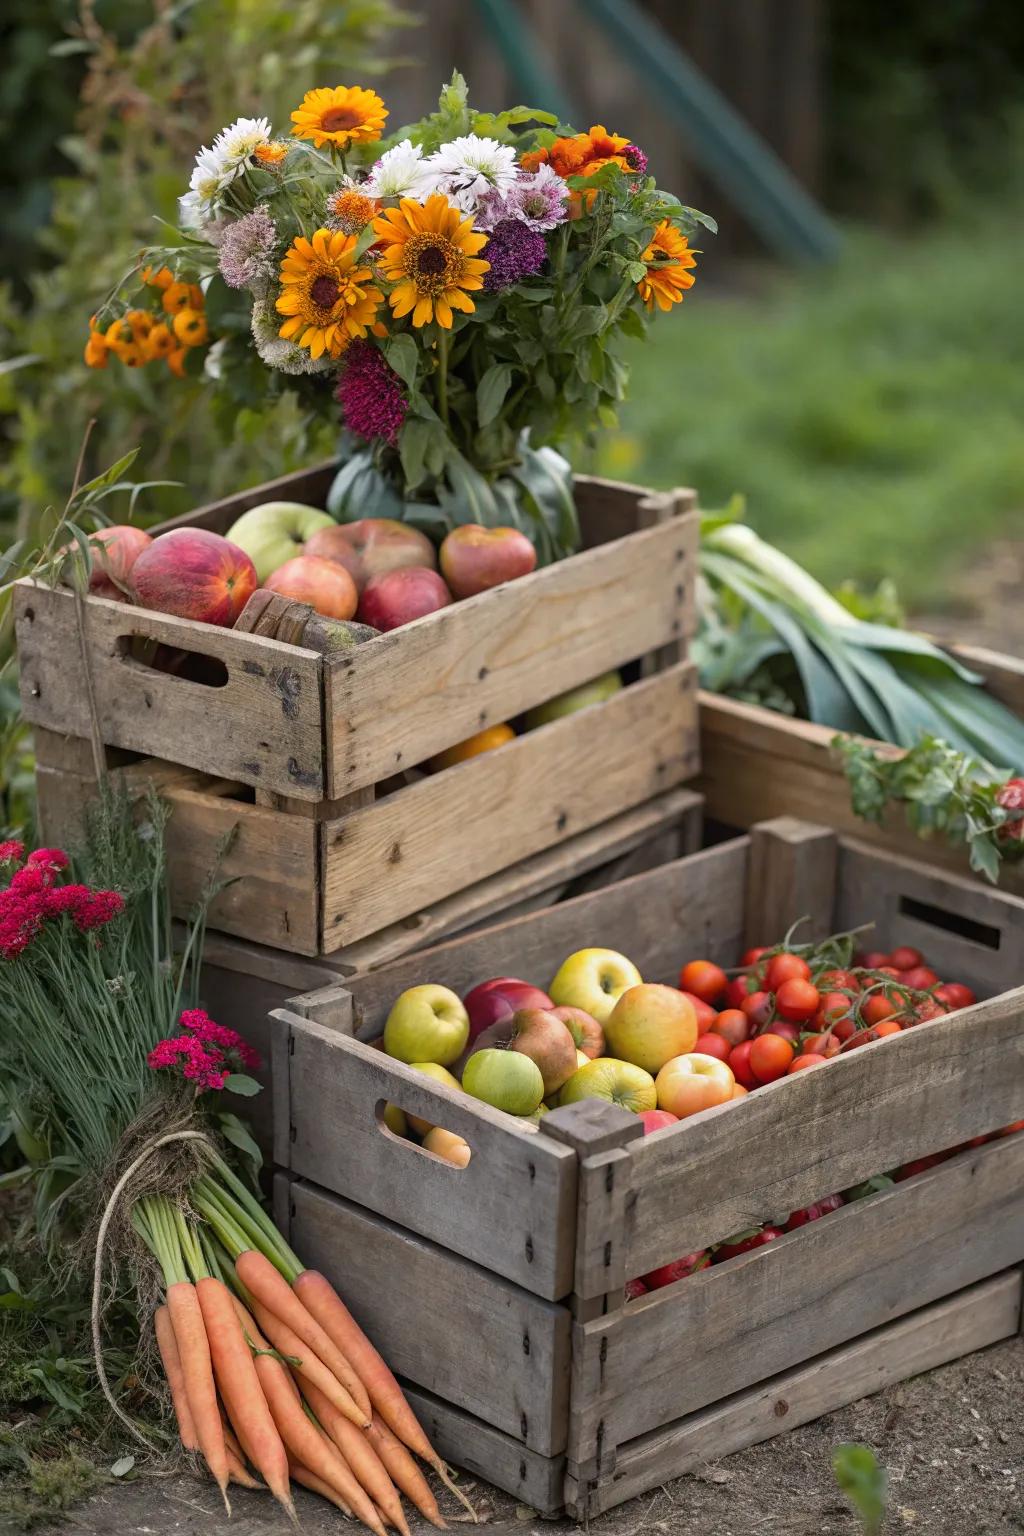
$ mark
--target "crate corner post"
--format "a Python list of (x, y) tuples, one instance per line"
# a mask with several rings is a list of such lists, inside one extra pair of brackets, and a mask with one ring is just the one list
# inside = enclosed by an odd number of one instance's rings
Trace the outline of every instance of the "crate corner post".
[(827, 935), (832, 930), (836, 900), (838, 860), (838, 838), (830, 828), (788, 815), (755, 824), (750, 831), (750, 855), (743, 925), (749, 945), (763, 944), (766, 935), (781, 927), (787, 928), (802, 918), (809, 919), (800, 936), (802, 941)]

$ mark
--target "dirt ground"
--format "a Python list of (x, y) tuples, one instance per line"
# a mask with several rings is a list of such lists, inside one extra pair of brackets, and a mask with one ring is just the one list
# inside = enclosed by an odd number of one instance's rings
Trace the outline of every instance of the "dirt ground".
[[(592, 1521), (589, 1536), (754, 1536), (856, 1536), (860, 1526), (836, 1488), (830, 1465), (832, 1447), (852, 1440), (872, 1446), (888, 1473), (890, 1488), (886, 1536), (1021, 1536), (1024, 1526), (1024, 1339), (1014, 1339), (902, 1384), (670, 1484)], [(66, 1525), (47, 1529), (94, 1536), (194, 1536), (230, 1530), (231, 1536), (284, 1536), (292, 1527), (267, 1496), (232, 1490), (234, 1517), (228, 1526), (213, 1489), (189, 1476), (145, 1476), (102, 1492), (71, 1512)], [(564, 1536), (578, 1528), (565, 1521), (540, 1521), (535, 1512), (467, 1478), (463, 1484), (484, 1516), (483, 1535)], [(301, 1530), (309, 1536), (338, 1531), (341, 1517), (314, 1497), (303, 1494), (297, 1499)], [(446, 1495), (441, 1505), (453, 1522), (459, 1518), (456, 1504)], [(432, 1527), (416, 1521), (412, 1536), (426, 1536)]]

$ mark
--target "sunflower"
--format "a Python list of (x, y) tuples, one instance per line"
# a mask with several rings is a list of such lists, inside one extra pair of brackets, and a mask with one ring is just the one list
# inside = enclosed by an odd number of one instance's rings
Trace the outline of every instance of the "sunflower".
[(640, 258), (647, 268), (646, 275), (636, 285), (641, 298), (648, 310), (653, 312), (655, 305), (665, 312), (674, 304), (682, 301), (685, 290), (692, 286), (695, 280), (690, 269), (696, 266), (695, 256), (689, 248), (687, 238), (669, 221), (663, 219), (655, 229), (650, 242)]
[(308, 349), (314, 360), (326, 352), (332, 357), (339, 357), (354, 336), (363, 336), (374, 321), (383, 294), (371, 284), (371, 268), (356, 264), (356, 236), (321, 228), (314, 233), (311, 241), (298, 235), (281, 264), (280, 275), (283, 290), (276, 302), (277, 311), (285, 318), (278, 335)]
[(292, 134), (306, 140), (311, 140), (319, 150), (325, 143), (343, 150), (352, 144), (373, 142), (381, 138), (388, 113), (381, 98), (371, 90), (359, 87), (318, 88), (307, 92), (298, 110), (290, 114), (293, 124)]
[(452, 309), (473, 313), (475, 306), (467, 292), (480, 289), (490, 264), (475, 255), (487, 244), (487, 236), (473, 231), (472, 217), (467, 217), (442, 194), (432, 194), (423, 205), (404, 198), (397, 209), (391, 208), (374, 220), (374, 230), (384, 247), (380, 265), (384, 277), (396, 285), (388, 297), (395, 319), (412, 313), (412, 324), (418, 328), (433, 319), (445, 330), (452, 326)]

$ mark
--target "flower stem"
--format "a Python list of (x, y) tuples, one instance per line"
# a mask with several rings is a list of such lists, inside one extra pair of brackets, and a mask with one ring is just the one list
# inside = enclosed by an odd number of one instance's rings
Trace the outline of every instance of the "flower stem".
[(450, 430), (448, 402), (448, 373), (450, 336), (445, 328), (439, 327), (438, 340), (438, 371), (437, 375), (438, 387), (438, 399), (439, 413), (446, 429)]

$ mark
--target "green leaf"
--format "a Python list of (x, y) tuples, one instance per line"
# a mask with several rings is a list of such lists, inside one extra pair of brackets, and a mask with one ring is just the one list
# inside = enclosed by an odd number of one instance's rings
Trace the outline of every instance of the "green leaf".
[(224, 1087), (225, 1091), (244, 1097), (252, 1097), (262, 1091), (262, 1085), (250, 1076), (237, 1073), (230, 1073), (225, 1080)]
[(481, 378), (476, 390), (478, 424), (483, 429), (497, 418), (510, 388), (512, 377), (512, 369), (507, 363), (494, 363), (486, 370)]
[(416, 489), (424, 478), (426, 453), (435, 430), (432, 424), (418, 417), (407, 417), (398, 435), (398, 449), (407, 491)]
[(221, 1111), (217, 1116), (218, 1124), (224, 1138), (241, 1152), (250, 1162), (254, 1171), (258, 1173), (263, 1163), (262, 1155), (245, 1122), (232, 1113)]
[(645, 264), (641, 262), (627, 262), (625, 266), (625, 273), (633, 283), (639, 283), (647, 276), (647, 269)]
[(80, 486), (76, 492), (75, 501), (116, 482), (135, 460), (141, 450), (137, 448), (125, 454), (100, 475)]
[(385, 347), (385, 355), (389, 364), (411, 391), (415, 391), (419, 357), (419, 349), (414, 339), (409, 334), (402, 334), (390, 338)]
[(880, 1530), (885, 1515), (887, 1496), (887, 1477), (874, 1452), (866, 1445), (844, 1444), (833, 1450), (832, 1463), (836, 1482), (859, 1516), (867, 1536), (875, 1536)]

